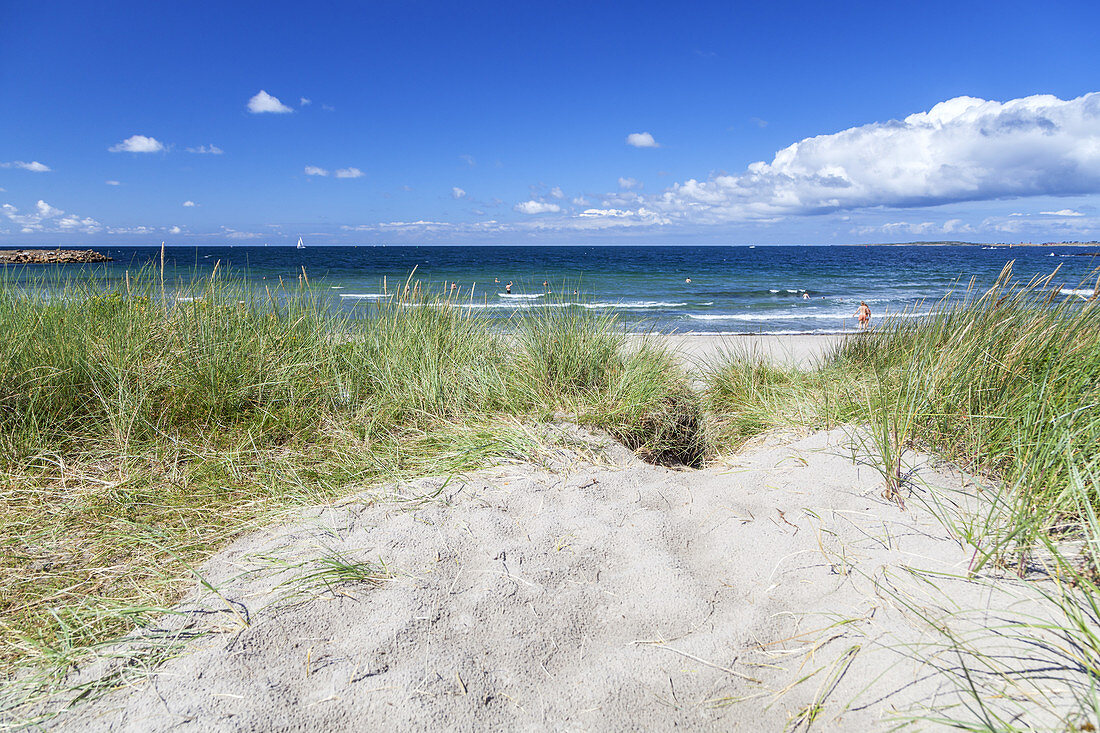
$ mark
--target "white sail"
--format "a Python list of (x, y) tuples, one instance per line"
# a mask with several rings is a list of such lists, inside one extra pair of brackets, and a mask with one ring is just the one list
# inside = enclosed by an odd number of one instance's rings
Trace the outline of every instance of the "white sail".
[(305, 246), (301, 237), (299, 237), (296, 247), (298, 249), (303, 249), (306, 247)]

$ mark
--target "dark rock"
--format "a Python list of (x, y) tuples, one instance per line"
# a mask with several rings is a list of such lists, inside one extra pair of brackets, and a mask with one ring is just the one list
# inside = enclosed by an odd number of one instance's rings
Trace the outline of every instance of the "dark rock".
[(21, 264), (81, 263), (95, 263), (112, 261), (111, 257), (92, 250), (72, 250), (59, 248), (54, 250), (38, 249), (0, 250), (0, 263)]

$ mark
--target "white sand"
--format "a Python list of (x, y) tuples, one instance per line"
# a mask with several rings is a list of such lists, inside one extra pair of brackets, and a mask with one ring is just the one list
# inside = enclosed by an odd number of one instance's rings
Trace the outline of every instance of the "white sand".
[(766, 360), (781, 366), (793, 366), (805, 369), (814, 367), (827, 355), (838, 347), (849, 336), (840, 334), (747, 335), (695, 334), (677, 334), (664, 337), (666, 341), (690, 365), (701, 365), (727, 354), (733, 354)]
[[(959, 475), (921, 462), (907, 512), (881, 499), (879, 475), (856, 462), (842, 430), (748, 451), (725, 465), (692, 472), (643, 464), (618, 445), (585, 450), (586, 462), (560, 450), (543, 465), (501, 465), (464, 480), (423, 479), (382, 494), (369, 494), (240, 540), (200, 569), (221, 597), (200, 587), (163, 626), (209, 632), (130, 687), (76, 708), (56, 719), (65, 729), (126, 731), (391, 730), (780, 730), (814, 715), (821, 730), (885, 730), (916, 703), (947, 705), (967, 701), (952, 692), (951, 674), (920, 665), (942, 639), (918, 614), (927, 612), (961, 634), (981, 629), (992, 609), (1002, 616), (1036, 608), (1024, 584), (1005, 580), (993, 586), (928, 574), (964, 572), (971, 554), (920, 504), (922, 499), (961, 488)], [(322, 556), (336, 551), (360, 561), (383, 562), (395, 576), (378, 587), (352, 584), (285, 598)], [(106, 670), (100, 664), (81, 673), (85, 681)], [(942, 664), (957, 668), (958, 657), (945, 654)]]

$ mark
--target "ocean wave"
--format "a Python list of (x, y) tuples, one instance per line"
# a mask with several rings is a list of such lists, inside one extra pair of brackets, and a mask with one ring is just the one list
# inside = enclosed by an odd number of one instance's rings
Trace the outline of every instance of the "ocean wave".
[(393, 297), (392, 294), (366, 293), (340, 293), (338, 297), (345, 298), (368, 300), (378, 300), (387, 299)]
[(630, 309), (669, 308), (680, 307), (684, 307), (688, 304), (684, 302), (644, 301), (622, 301), (618, 302), (573, 303), (567, 305), (578, 305), (585, 308), (594, 309), (607, 308)]
[[(687, 317), (695, 320), (712, 321), (775, 321), (782, 320), (795, 321), (828, 319), (833, 320), (844, 320), (854, 318), (853, 313), (785, 313), (763, 314), (756, 313), (740, 314), (699, 314), (687, 313)], [(922, 313), (907, 313), (882, 314), (878, 319), (904, 317), (919, 317), (928, 314)]]
[(1061, 288), (1058, 293), (1065, 295), (1075, 295), (1088, 298), (1093, 296), (1096, 292), (1094, 288), (1081, 289)]
[(508, 311), (520, 309), (565, 307), (576, 305), (572, 303), (543, 303), (524, 301), (517, 302), (493, 303), (469, 303), (453, 302), (453, 306), (469, 309), (503, 310)]
[(844, 335), (861, 333), (857, 329), (789, 329), (758, 331), (692, 331), (678, 332), (683, 335), (712, 336), (775, 336), (798, 335)]
[(545, 294), (542, 293), (538, 294), (523, 294), (501, 293), (496, 294), (502, 298), (527, 299), (532, 299), (544, 297)]

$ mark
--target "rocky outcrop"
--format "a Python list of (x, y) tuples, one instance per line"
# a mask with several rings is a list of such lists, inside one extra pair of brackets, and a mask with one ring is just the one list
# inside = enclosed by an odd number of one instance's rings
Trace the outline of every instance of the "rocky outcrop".
[(111, 257), (92, 250), (72, 250), (59, 248), (54, 250), (38, 249), (0, 250), (0, 263), (27, 264), (72, 263), (92, 263), (113, 261)]

